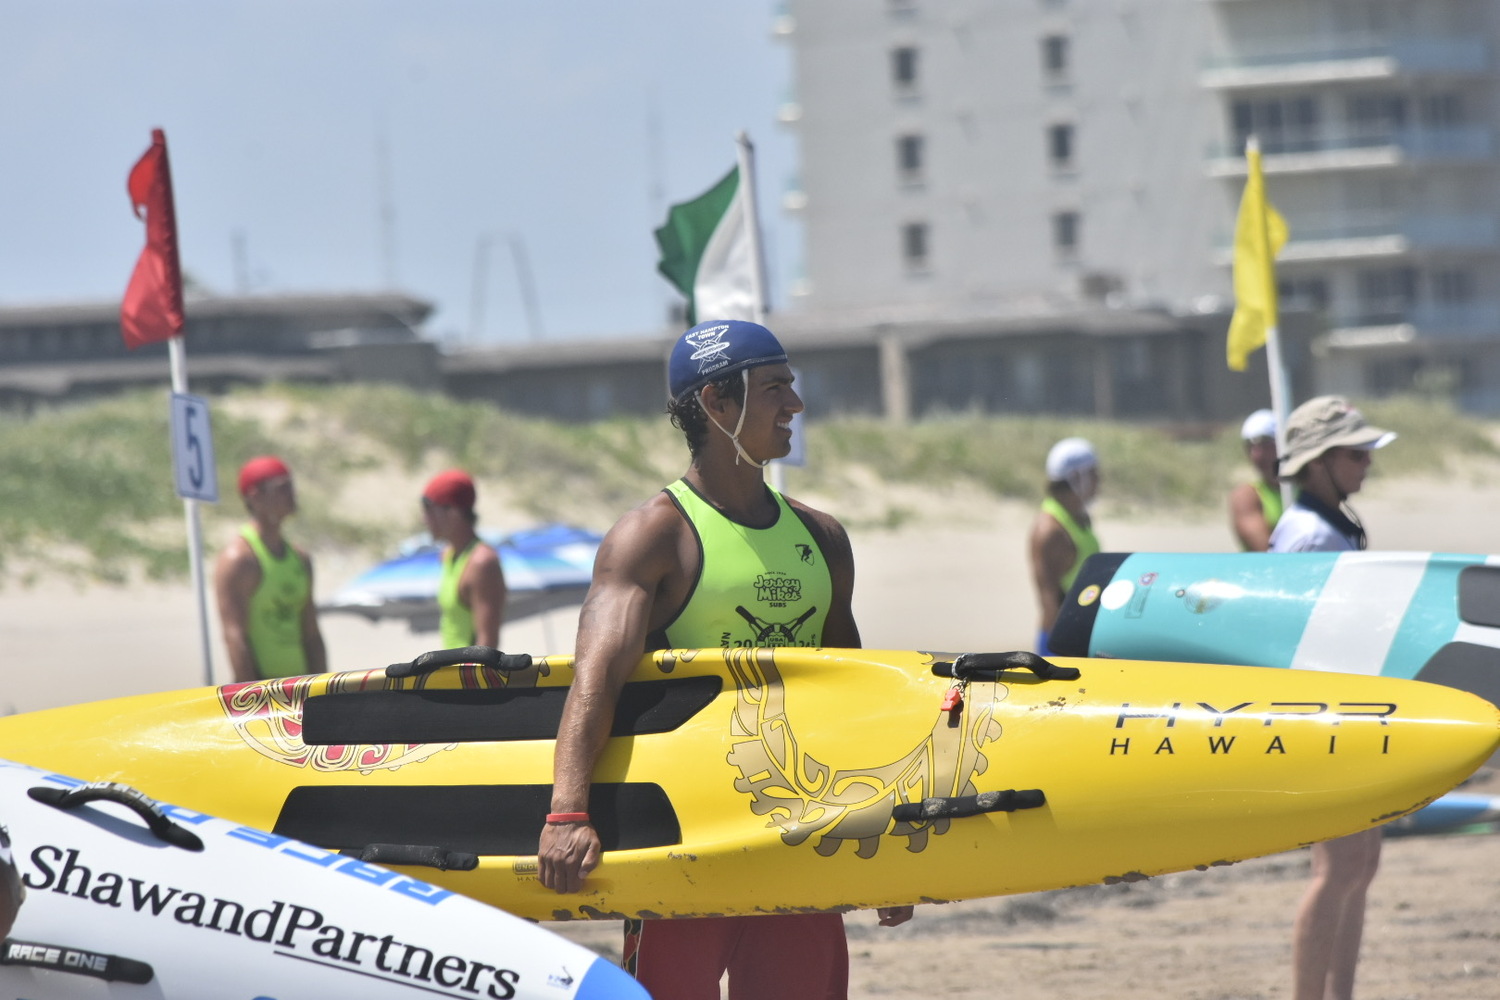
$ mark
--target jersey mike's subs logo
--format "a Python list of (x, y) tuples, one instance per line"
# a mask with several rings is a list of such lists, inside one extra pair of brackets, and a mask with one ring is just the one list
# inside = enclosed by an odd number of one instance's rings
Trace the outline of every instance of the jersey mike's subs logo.
[[(305, 704), (310, 697), (371, 691), (425, 689), (433, 674), (409, 678), (388, 678), (383, 668), (334, 674), (310, 675), (231, 684), (217, 689), (219, 705), (245, 744), (262, 755), (283, 764), (321, 771), (357, 770), (366, 773), (421, 762), (442, 751), (455, 748), (456, 743), (388, 744), (309, 744), (304, 741), (303, 721)], [(455, 667), (462, 689), (506, 688), (519, 678), (519, 685), (534, 686), (539, 672), (529, 671), (517, 676), (475, 665)]]

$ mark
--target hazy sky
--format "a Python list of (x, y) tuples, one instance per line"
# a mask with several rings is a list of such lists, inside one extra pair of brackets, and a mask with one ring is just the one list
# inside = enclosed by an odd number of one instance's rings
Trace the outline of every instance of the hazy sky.
[(477, 242), (495, 233), (486, 268), (484, 341), (523, 343), (529, 327), (506, 234), (518, 234), (527, 250), (547, 339), (655, 332), (675, 294), (657, 274), (653, 232), (670, 204), (700, 194), (734, 164), (734, 131), (745, 128), (757, 146), (761, 211), (777, 306), (800, 257), (794, 229), (780, 217), (779, 197), (795, 167), (794, 137), (774, 122), (777, 108), (790, 94), (790, 52), (771, 37), (776, 0), (71, 0), (3, 0), (0, 23), (0, 305), (118, 300), (145, 239), (125, 192), (126, 175), (159, 126), (167, 132), (184, 270), (217, 292), (375, 291), (385, 287), (388, 265), (380, 211), (384, 186), (393, 210), (395, 287), (436, 303), (430, 333), (467, 338), (471, 324)]

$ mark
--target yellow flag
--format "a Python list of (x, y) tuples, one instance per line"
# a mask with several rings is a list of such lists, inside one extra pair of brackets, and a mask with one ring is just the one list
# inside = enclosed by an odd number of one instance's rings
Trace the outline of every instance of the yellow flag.
[(1249, 354), (1266, 343), (1268, 331), (1278, 323), (1274, 259), (1288, 239), (1288, 226), (1266, 197), (1259, 149), (1247, 149), (1248, 176), (1237, 218), (1233, 252), (1233, 278), (1236, 306), (1229, 328), (1227, 342), (1227, 362), (1230, 370), (1243, 371)]

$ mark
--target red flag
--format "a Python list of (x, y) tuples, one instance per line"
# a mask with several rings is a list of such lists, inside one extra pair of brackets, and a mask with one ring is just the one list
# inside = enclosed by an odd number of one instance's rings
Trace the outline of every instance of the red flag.
[(172, 186), (164, 132), (156, 128), (152, 134), (152, 145), (131, 170), (128, 181), (128, 192), (137, 217), (145, 210), (147, 240), (126, 290), (121, 309), (121, 325), (125, 344), (131, 349), (180, 335), (184, 328), (183, 299)]

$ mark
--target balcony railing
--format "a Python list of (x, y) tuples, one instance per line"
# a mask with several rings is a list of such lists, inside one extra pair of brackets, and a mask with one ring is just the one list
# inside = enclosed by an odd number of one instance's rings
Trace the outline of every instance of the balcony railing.
[[(1500, 220), (1491, 215), (1428, 215), (1387, 211), (1349, 212), (1289, 212), (1282, 206), (1289, 229), (1289, 240), (1278, 256), (1279, 263), (1300, 263), (1357, 258), (1390, 258), (1420, 250), (1473, 251), (1493, 251), (1500, 248)], [(1226, 265), (1232, 260), (1233, 232), (1225, 228), (1216, 235), (1216, 259)]]
[[(1261, 150), (1266, 157), (1387, 149), (1398, 150), (1404, 158), (1483, 160), (1493, 155), (1496, 145), (1493, 131), (1484, 125), (1441, 127), (1352, 129), (1337, 127), (1306, 130), (1285, 130), (1260, 134)], [(1237, 147), (1216, 142), (1208, 149), (1209, 160), (1243, 159), (1243, 143)], [(1273, 169), (1274, 164), (1266, 163), (1267, 170)]]
[(1199, 83), (1212, 90), (1254, 86), (1306, 86), (1343, 80), (1388, 79), (1410, 74), (1468, 76), (1491, 72), (1492, 61), (1490, 45), (1482, 38), (1437, 38), (1379, 39), (1345, 37), (1314, 39), (1258, 49), (1244, 49), (1206, 59)]
[(1500, 339), (1500, 301), (1486, 300), (1468, 303), (1431, 303), (1415, 304), (1396, 302), (1369, 302), (1352, 312), (1331, 316), (1331, 325), (1337, 329), (1354, 329), (1392, 326), (1404, 324), (1412, 326), (1415, 339), (1473, 340)]
[(1479, 214), (1465, 215), (1429, 215), (1385, 211), (1310, 213), (1287, 216), (1290, 233), (1289, 244), (1394, 237), (1401, 238), (1413, 248), (1430, 248), (1479, 249), (1500, 246), (1500, 222), (1493, 216)]

